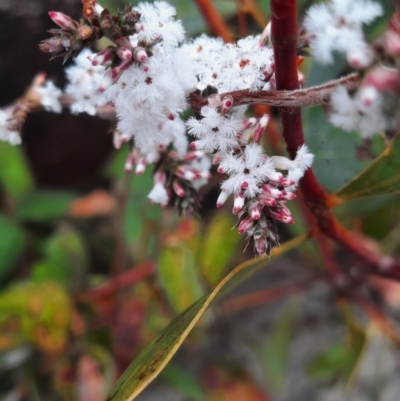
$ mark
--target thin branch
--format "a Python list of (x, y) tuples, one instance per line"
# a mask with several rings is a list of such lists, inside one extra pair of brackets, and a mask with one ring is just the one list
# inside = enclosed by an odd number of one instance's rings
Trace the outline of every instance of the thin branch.
[(234, 42), (234, 39), (232, 33), (226, 24), (224, 20), (219, 12), (216, 8), (211, 0), (194, 0), (211, 30), (213, 34), (222, 38), (225, 42), (230, 43)]
[[(283, 107), (300, 108), (304, 107), (329, 104), (331, 92), (339, 85), (343, 85), (350, 91), (357, 88), (360, 80), (359, 76), (356, 72), (347, 76), (311, 88), (290, 90), (268, 91), (264, 91), (252, 92), (248, 90), (239, 90), (220, 94), (221, 98), (229, 95), (233, 97), (234, 106), (260, 104), (278, 107)], [(196, 110), (200, 110), (202, 106), (207, 105), (207, 99), (203, 98), (196, 94), (190, 94), (189, 99), (191, 107)]]

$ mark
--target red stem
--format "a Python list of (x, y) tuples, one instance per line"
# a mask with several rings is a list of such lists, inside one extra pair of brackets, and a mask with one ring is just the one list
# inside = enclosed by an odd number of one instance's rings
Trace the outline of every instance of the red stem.
[[(298, 30), (297, 23), (297, 0), (271, 0), (272, 25), (271, 33), (275, 59), (276, 82), (277, 90), (295, 90), (299, 88), (297, 73), (297, 34)], [(312, 170), (309, 168), (300, 182), (300, 187), (306, 205), (316, 218), (318, 226), (322, 233), (333, 239), (359, 257), (370, 267), (379, 268), (381, 263), (379, 255), (362, 245), (355, 235), (344, 228), (337, 220), (328, 207), (327, 202), (329, 196), (318, 182)], [(293, 160), (299, 147), (304, 144), (304, 136), (302, 126), (301, 109), (292, 107), (279, 107), (281, 117), (284, 137), (289, 155)]]

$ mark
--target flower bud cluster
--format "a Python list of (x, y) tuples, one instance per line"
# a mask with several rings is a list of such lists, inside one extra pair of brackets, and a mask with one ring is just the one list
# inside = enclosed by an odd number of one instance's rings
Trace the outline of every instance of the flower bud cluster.
[(314, 56), (319, 62), (328, 63), (333, 62), (332, 51), (337, 50), (346, 54), (349, 65), (358, 70), (362, 79), (358, 90), (350, 93), (343, 87), (337, 88), (331, 96), (331, 105), (330, 122), (335, 125), (347, 131), (358, 131), (363, 138), (369, 138), (379, 133), (385, 132), (391, 136), (400, 130), (400, 113), (398, 106), (400, 99), (400, 71), (398, 59), (400, 55), (400, 6), (396, 4), (389, 25), (382, 35), (371, 43), (366, 42), (362, 29), (362, 24), (367, 24), (383, 14), (383, 8), (379, 3), (368, 0), (331, 0), (324, 4), (314, 5), (309, 9), (304, 24), (308, 32), (305, 36), (311, 47)]

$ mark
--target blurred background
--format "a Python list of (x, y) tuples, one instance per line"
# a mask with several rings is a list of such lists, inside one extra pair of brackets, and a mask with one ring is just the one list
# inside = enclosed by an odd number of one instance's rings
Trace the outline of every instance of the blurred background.
[[(214, 209), (221, 177), (214, 178), (202, 191), (203, 205), (199, 218), (188, 221), (178, 216), (176, 211), (152, 205), (146, 197), (152, 186), (151, 168), (143, 176), (125, 175), (123, 167), (128, 149), (113, 150), (110, 123), (87, 115), (70, 115), (66, 109), (61, 115), (42, 112), (30, 113), (22, 130), (22, 146), (14, 147), (0, 141), (0, 401), (42, 400), (94, 401), (103, 400), (115, 381), (142, 348), (176, 316), (215, 286), (230, 269), (253, 256), (251, 252), (242, 252), (246, 241), (230, 228), (236, 223), (228, 205), (222, 211)], [(143, 400), (210, 400), (214, 401), (319, 400), (397, 400), (400, 389), (398, 350), (375, 327), (349, 305), (337, 302), (328, 284), (311, 279), (324, 270), (324, 254), (316, 244), (308, 242), (297, 251), (273, 262), (215, 305), (206, 315), (162, 374), (138, 399)], [(0, 0), (0, 108), (8, 105), (22, 94), (38, 72), (44, 72), (60, 88), (66, 84), (60, 59), (49, 62), (49, 56), (38, 51), (38, 43), (50, 35), (45, 31), (55, 27), (46, 13), (53, 10), (63, 12), (78, 20), (81, 14), (81, 2), (77, 0)], [(307, 143), (316, 157), (314, 167), (319, 180), (333, 193), (362, 170), (384, 149), (385, 143), (381, 137), (365, 143), (355, 134), (346, 133), (328, 125), (323, 107), (313, 107), (303, 112)], [(398, 195), (351, 202), (337, 208), (336, 213), (345, 225), (378, 241), (383, 251), (398, 252), (400, 227)], [(236, 38), (261, 32), (269, 19), (269, 1), (219, 0), (214, 3)], [(334, 65), (322, 68), (307, 57), (300, 68), (306, 77), (306, 86), (316, 85), (346, 73), (345, 62), (338, 57)], [(189, 38), (209, 30), (194, 1), (174, 0), (178, 18), (182, 19)], [(267, 130), (264, 146), (273, 154), (285, 154), (276, 110), (256, 107), (251, 111), (259, 115), (267, 111), (274, 116)], [(307, 218), (301, 203), (291, 202), (296, 225), (279, 227), (281, 242), (308, 231)], [(375, 287), (396, 315), (400, 303), (398, 285), (378, 280)], [(343, 268), (349, 269), (356, 263), (352, 257), (328, 242), (329, 252)], [(390, 10), (388, 2), (381, 1), (387, 12), (385, 17), (368, 29), (368, 36), (373, 37), (385, 27)], [(115, 0), (100, 3), (114, 11), (124, 3)], [(299, 5), (300, 17), (313, 2), (302, 0)]]

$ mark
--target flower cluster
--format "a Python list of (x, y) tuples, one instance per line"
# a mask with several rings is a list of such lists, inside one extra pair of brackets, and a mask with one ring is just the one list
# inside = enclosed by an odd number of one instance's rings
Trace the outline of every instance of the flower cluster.
[[(246, 232), (256, 254), (269, 253), (271, 246), (279, 242), (275, 221), (292, 223), (293, 219), (285, 202), (295, 198), (293, 191), (304, 172), (311, 164), (313, 157), (305, 146), (300, 148), (296, 159), (292, 161), (284, 157), (270, 157), (265, 154), (260, 143), (269, 120), (268, 114), (256, 119), (245, 117), (246, 106), (236, 106), (231, 95), (219, 96), (224, 92), (243, 89), (254, 91), (274, 89), (274, 64), (273, 51), (265, 35), (245, 37), (234, 44), (226, 44), (219, 40), (203, 35), (193, 41), (185, 41), (185, 33), (180, 21), (175, 20), (175, 9), (164, 1), (156, 1), (152, 4), (142, 3), (135, 8), (127, 7), (124, 13), (113, 16), (92, 0), (84, 0), (84, 19), (78, 22), (60, 13), (50, 13), (50, 17), (61, 29), (52, 31), (54, 37), (41, 43), (42, 50), (66, 57), (79, 53), (74, 65), (67, 69), (68, 84), (65, 91), (70, 100), (70, 108), (73, 113), (85, 112), (93, 115), (103, 106), (113, 107), (117, 119), (113, 145), (118, 149), (127, 141), (131, 147), (125, 166), (127, 173), (134, 169), (140, 175), (148, 164), (153, 164), (154, 186), (149, 195), (150, 200), (163, 206), (172, 205), (189, 215), (196, 213), (199, 206), (198, 189), (208, 181), (211, 162), (206, 153), (213, 154), (213, 163), (219, 165), (217, 172), (228, 175), (216, 206), (221, 206), (231, 194), (235, 197), (233, 211), (238, 217), (239, 233)], [(187, 97), (195, 91), (203, 96), (211, 91), (215, 94), (208, 97), (208, 105), (201, 108), (200, 113), (183, 122), (180, 114), (188, 108)], [(95, 54), (81, 48), (104, 36), (111, 40), (111, 45)], [(49, 107), (50, 92), (42, 88), (43, 106)], [(193, 137), (189, 152), (187, 133)]]

